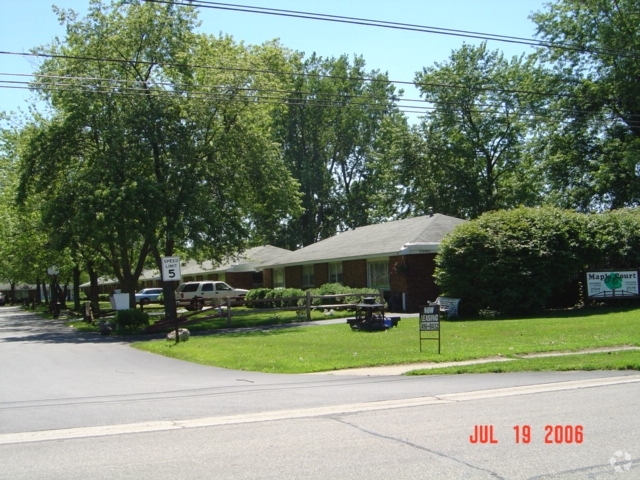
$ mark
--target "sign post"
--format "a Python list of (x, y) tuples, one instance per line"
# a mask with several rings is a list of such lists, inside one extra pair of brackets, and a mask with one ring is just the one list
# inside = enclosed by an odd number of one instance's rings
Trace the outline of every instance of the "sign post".
[[(440, 306), (436, 304), (431, 304), (429, 305), (420, 307), (419, 327), (420, 343), (420, 350), (422, 353), (422, 340), (437, 340), (438, 344), (438, 355), (441, 351), (440, 330)], [(425, 337), (423, 336), (423, 332), (429, 332), (429, 336)], [(435, 332), (437, 336), (433, 336), (433, 332)]]
[(179, 323), (177, 315), (177, 311), (175, 298), (175, 294), (173, 286), (174, 282), (180, 281), (181, 279), (180, 257), (174, 256), (170, 257), (162, 257), (162, 274), (164, 298), (165, 314), (166, 319), (170, 321), (172, 318), (175, 322), (175, 331), (176, 343), (179, 343)]

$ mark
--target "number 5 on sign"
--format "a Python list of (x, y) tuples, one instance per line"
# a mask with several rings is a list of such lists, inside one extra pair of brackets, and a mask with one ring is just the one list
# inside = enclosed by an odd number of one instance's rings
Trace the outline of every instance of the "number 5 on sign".
[(177, 281), (181, 280), (180, 257), (162, 257), (162, 277), (163, 281)]

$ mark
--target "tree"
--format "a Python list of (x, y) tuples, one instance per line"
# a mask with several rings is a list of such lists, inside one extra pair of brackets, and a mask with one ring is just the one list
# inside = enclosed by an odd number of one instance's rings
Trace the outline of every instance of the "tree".
[(386, 76), (377, 71), (365, 72), (365, 61), (360, 56), (351, 60), (345, 55), (338, 58), (324, 59), (313, 54), (309, 59), (299, 62), (298, 69), (292, 77), (285, 108), (280, 109), (277, 116), (278, 134), (288, 167), (299, 183), (304, 212), (282, 227), (278, 233), (280, 246), (291, 248), (305, 246), (333, 235), (337, 232), (372, 223), (371, 213), (375, 209), (373, 193), (376, 187), (371, 169), (374, 144), (384, 122), (396, 112), (394, 88)]
[(561, 0), (547, 5), (546, 11), (533, 14), (532, 18), (538, 27), (538, 36), (550, 46), (539, 51), (540, 58), (555, 66), (556, 80), (553, 101), (550, 110), (558, 113), (548, 121), (548, 132), (540, 141), (539, 156), (545, 160), (542, 170), (547, 173), (545, 182), (549, 187), (551, 200), (563, 206), (587, 211), (638, 205), (640, 201), (640, 183), (635, 170), (640, 163), (640, 86), (637, 80), (640, 76), (640, 10), (637, 0)]
[(422, 122), (423, 151), (409, 158), (404, 168), (404, 178), (413, 178), (407, 192), (407, 202), (415, 212), (424, 211), (428, 207), (435, 207), (437, 211), (465, 218), (474, 218), (484, 212), (521, 205), (537, 204), (539, 184), (534, 176), (524, 150), (525, 141), (535, 120), (535, 109), (541, 105), (543, 98), (536, 93), (535, 84), (542, 73), (535, 65), (533, 60), (520, 57), (507, 61), (499, 51), (490, 52), (484, 44), (478, 46), (465, 45), (453, 53), (448, 62), (425, 68), (417, 74), (415, 82), (424, 97), (434, 108)]
[(59, 265), (62, 258), (51, 249), (47, 248), (47, 236), (40, 230), (41, 224), (41, 205), (36, 197), (26, 205), (18, 206), (15, 199), (18, 182), (18, 161), (19, 141), (20, 137), (16, 127), (8, 125), (0, 131), (0, 281), (9, 283), (12, 290), (11, 298), (15, 298), (15, 286), (20, 282), (24, 282), (39, 285), (45, 281), (47, 267), (55, 264)]
[(440, 288), (448, 295), (464, 299), (461, 306), (474, 314), (483, 309), (494, 310), (504, 314), (531, 314), (549, 306), (554, 294), (564, 289), (568, 282), (581, 273), (595, 242), (588, 235), (587, 216), (554, 208), (518, 208), (507, 211), (489, 212), (458, 227), (443, 240), (437, 262), (435, 277)]
[[(265, 84), (273, 84), (278, 79), (264, 78), (269, 63), (281, 59), (285, 54), (272, 45), (252, 50), (227, 38), (195, 34), (196, 18), (193, 8), (145, 1), (113, 2), (107, 6), (97, 0), (92, 0), (87, 18), (78, 21), (73, 12), (58, 11), (61, 21), (68, 27), (65, 41), (40, 50), (51, 55), (38, 70), (38, 80), (34, 85), (53, 108), (53, 118), (35, 121), (24, 131), (26, 148), (22, 156), (21, 199), (40, 193), (49, 201), (46, 217), (51, 227), (65, 237), (65, 243), (82, 246), (90, 261), (95, 251), (108, 265), (132, 300), (138, 279), (150, 254), (159, 269), (162, 256), (172, 256), (177, 250), (188, 251), (191, 256), (216, 260), (245, 248), (252, 230), (297, 211), (296, 185), (284, 166), (270, 132), (270, 104), (260, 101), (259, 93)], [(65, 76), (70, 84), (61, 85), (59, 78)]]

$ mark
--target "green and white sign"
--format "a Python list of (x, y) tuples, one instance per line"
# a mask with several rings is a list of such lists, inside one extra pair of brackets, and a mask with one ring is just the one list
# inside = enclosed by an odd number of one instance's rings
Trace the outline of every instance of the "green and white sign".
[(590, 298), (599, 299), (624, 298), (639, 297), (638, 280), (638, 271), (632, 270), (628, 271), (594, 271), (586, 273), (587, 296)]

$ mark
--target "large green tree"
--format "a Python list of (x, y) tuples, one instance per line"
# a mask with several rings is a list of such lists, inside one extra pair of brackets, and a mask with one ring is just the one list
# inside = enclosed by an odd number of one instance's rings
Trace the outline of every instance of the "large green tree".
[[(27, 283), (39, 287), (44, 284), (55, 283), (59, 280), (66, 284), (70, 282), (73, 265), (66, 248), (55, 248), (44, 227), (43, 212), (46, 206), (40, 196), (34, 196), (20, 205), (16, 201), (16, 193), (19, 181), (18, 174), (19, 166), (18, 162), (22, 137), (16, 124), (7, 122), (0, 132), (0, 282), (10, 283), (12, 291), (18, 283)], [(51, 266), (58, 267), (59, 274), (54, 278), (47, 273)], [(38, 287), (38, 296), (42, 290)], [(15, 291), (10, 295), (15, 298)]]
[(537, 25), (539, 37), (550, 46), (540, 50), (540, 57), (555, 67), (556, 78), (550, 111), (555, 113), (548, 117), (546, 133), (539, 142), (539, 157), (545, 160), (543, 165), (550, 198), (556, 204), (585, 211), (638, 205), (640, 201), (640, 185), (636, 169), (640, 162), (640, 36), (640, 5), (637, 0), (559, 0), (547, 5), (545, 10), (531, 16)]
[(198, 22), (193, 8), (145, 1), (103, 3), (92, 0), (87, 17), (79, 21), (72, 12), (59, 11), (60, 20), (67, 26), (67, 38), (39, 51), (50, 56), (39, 69), (35, 87), (51, 105), (53, 116), (29, 125), (22, 162), (21, 192), (23, 199), (38, 192), (48, 200), (47, 218), (58, 232), (106, 260), (123, 287), (132, 297), (138, 278), (150, 254), (159, 268), (161, 257), (187, 250), (191, 256), (216, 260), (245, 247), (254, 230), (297, 212), (296, 186), (280, 157), (270, 131), (271, 105), (260, 100), (260, 91), (277, 91), (278, 78), (265, 73), (286, 60), (286, 52), (274, 44), (252, 49), (226, 38), (193, 33)]
[(372, 156), (376, 140), (384, 122), (397, 114), (395, 89), (386, 76), (377, 71), (366, 72), (364, 59), (357, 56), (350, 60), (347, 55), (326, 59), (313, 55), (305, 61), (301, 59), (290, 83), (285, 106), (279, 110), (277, 117), (278, 135), (288, 167), (299, 183), (304, 211), (278, 231), (279, 245), (291, 248), (304, 246), (334, 235), (339, 231), (371, 223), (375, 217), (375, 193), (379, 177), (375, 175)]
[(452, 53), (449, 60), (424, 69), (416, 75), (415, 82), (424, 98), (433, 107), (422, 123), (423, 148), (407, 158), (404, 167), (404, 183), (407, 187), (407, 203), (415, 213), (434, 207), (437, 211), (465, 218), (475, 218), (483, 212), (520, 205), (530, 205), (538, 202), (537, 194), (539, 186), (524, 147), (531, 127), (536, 120), (536, 110), (544, 101), (536, 87), (542, 73), (531, 58), (515, 57), (509, 60), (498, 51), (489, 51), (483, 43), (478, 46), (465, 45)]

